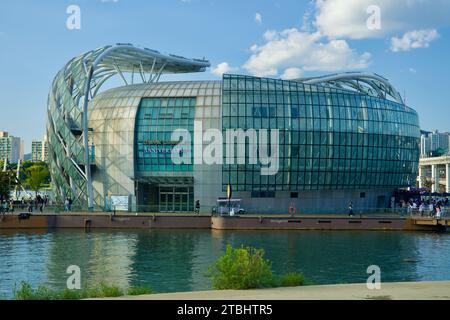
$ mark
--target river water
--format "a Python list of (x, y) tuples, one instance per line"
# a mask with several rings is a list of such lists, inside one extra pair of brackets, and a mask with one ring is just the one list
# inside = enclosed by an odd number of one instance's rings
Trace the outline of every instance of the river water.
[(264, 249), (273, 266), (274, 273), (278, 275), (293, 271), (302, 271), (313, 284), (329, 284), (365, 282), (368, 276), (366, 272), (368, 265), (379, 265), (382, 281), (450, 280), (450, 233), (355, 231), (244, 231), (184, 230), (116, 230), (86, 232), (82, 230), (29, 231), (3, 230), (0, 234), (0, 299), (11, 298), (14, 285), (26, 280), (34, 286), (45, 284), (55, 288), (64, 288), (69, 274), (65, 273), (69, 265), (80, 266), (83, 284), (91, 284), (103, 281), (123, 287), (142, 285), (152, 288), (156, 292), (172, 292), (210, 289), (210, 280), (205, 274), (212, 262), (223, 253), (227, 244), (238, 246), (242, 244)]

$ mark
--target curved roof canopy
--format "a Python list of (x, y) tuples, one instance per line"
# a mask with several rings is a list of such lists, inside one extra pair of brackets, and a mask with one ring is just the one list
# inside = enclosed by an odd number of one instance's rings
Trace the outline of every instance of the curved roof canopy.
[(123, 72), (134, 72), (138, 71), (147, 72), (155, 72), (160, 69), (163, 73), (180, 73), (203, 72), (210, 65), (209, 61), (202, 59), (190, 59), (180, 56), (169, 54), (163, 54), (158, 51), (146, 48), (139, 48), (129, 44), (119, 44), (102, 48), (103, 52), (96, 58), (93, 64), (97, 67), (111, 67), (118, 68)]
[(338, 89), (350, 90), (384, 99), (391, 99), (401, 104), (405, 104), (400, 94), (387, 79), (379, 75), (371, 73), (351, 72), (346, 72), (348, 73), (334, 74), (317, 77), (296, 79), (298, 81), (307, 84), (317, 84), (332, 87)]

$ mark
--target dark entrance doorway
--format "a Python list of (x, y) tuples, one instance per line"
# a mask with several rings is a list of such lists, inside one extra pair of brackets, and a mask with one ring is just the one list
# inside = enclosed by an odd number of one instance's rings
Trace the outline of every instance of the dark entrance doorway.
[(193, 187), (191, 186), (179, 187), (181, 186), (159, 186), (159, 212), (194, 212), (194, 196)]

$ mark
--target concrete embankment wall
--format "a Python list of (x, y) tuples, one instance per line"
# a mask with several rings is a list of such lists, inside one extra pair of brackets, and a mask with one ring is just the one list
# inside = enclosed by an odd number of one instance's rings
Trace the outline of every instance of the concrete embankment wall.
[(49, 228), (115, 228), (132, 229), (171, 228), (206, 229), (210, 228), (211, 220), (211, 216), (171, 216), (143, 215), (139, 216), (133, 215), (127, 215), (113, 216), (105, 214), (72, 214), (40, 215), (32, 215), (27, 219), (21, 219), (16, 215), (7, 215), (0, 219), (0, 229), (16, 229)]
[(356, 218), (335, 218), (319, 217), (297, 218), (280, 218), (272, 217), (250, 218), (244, 217), (223, 219), (219, 217), (212, 217), (212, 228), (217, 229), (226, 230), (230, 229), (237, 230), (250, 230), (254, 229), (265, 230), (349, 230), (405, 230), (405, 219), (397, 218), (391, 219), (364, 218), (360, 219)]
[(413, 220), (396, 217), (385, 217), (373, 218), (369, 217), (357, 218), (322, 216), (297, 217), (275, 216), (255, 216), (221, 217), (202, 215), (197, 216), (191, 215), (162, 215), (158, 214), (144, 215), (126, 215), (122, 214), (114, 216), (108, 214), (76, 213), (69, 214), (34, 214), (25, 219), (19, 219), (19, 215), (6, 215), (0, 218), (0, 229), (26, 229), (79, 228), (89, 229), (100, 228), (143, 229), (204, 229), (227, 230), (393, 230), (428, 231), (436, 229), (435, 226), (421, 226), (414, 224)]

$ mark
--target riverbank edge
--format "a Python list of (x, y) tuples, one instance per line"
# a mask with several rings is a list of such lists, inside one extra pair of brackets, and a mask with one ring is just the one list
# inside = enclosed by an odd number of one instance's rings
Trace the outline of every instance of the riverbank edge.
[(331, 215), (298, 215), (294, 216), (278, 215), (250, 215), (229, 217), (229, 216), (194, 215), (166, 214), (119, 214), (79, 212), (80, 213), (15, 215), (8, 214), (0, 217), (0, 230), (15, 229), (54, 229), (58, 228), (107, 229), (202, 229), (225, 230), (338, 230), (349, 231), (353, 230), (416, 231), (444, 231), (450, 224), (450, 220), (445, 219), (392, 217), (393, 216), (356, 216), (352, 217)]
[(188, 292), (167, 293), (133, 296), (127, 296), (111, 299), (114, 300), (222, 300), (450, 300), (450, 281), (429, 281), (425, 282), (407, 282), (381, 283), (381, 289), (368, 289), (366, 284), (313, 285), (313, 286), (290, 287), (246, 290), (219, 290)]

